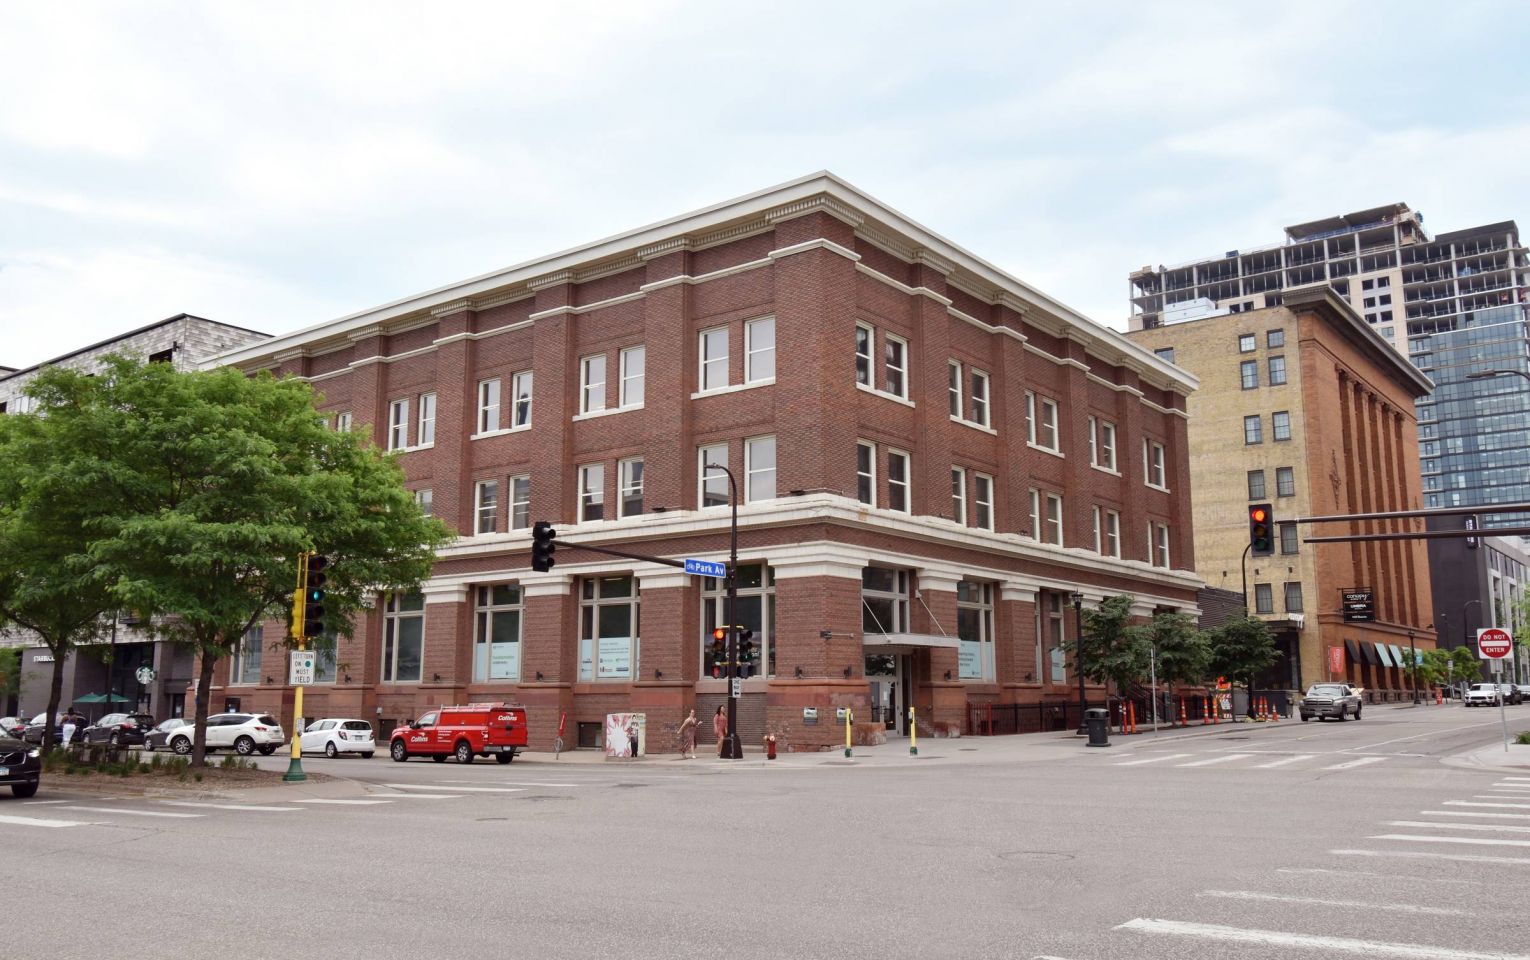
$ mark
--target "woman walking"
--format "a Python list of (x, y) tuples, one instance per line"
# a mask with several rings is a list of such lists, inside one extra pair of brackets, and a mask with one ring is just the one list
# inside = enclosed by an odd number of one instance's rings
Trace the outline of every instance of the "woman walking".
[(680, 726), (679, 731), (682, 759), (694, 759), (697, 734), (699, 723), (693, 708)]
[(713, 725), (717, 743), (717, 755), (719, 759), (723, 758), (727, 733), (727, 718), (724, 712), (724, 707), (719, 705), (714, 715)]

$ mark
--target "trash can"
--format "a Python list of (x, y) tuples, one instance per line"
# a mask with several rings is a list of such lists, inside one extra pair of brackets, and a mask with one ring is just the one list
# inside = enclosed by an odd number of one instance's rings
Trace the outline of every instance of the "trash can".
[(1110, 747), (1108, 736), (1109, 712), (1106, 708), (1089, 708), (1084, 711), (1085, 723), (1089, 738), (1087, 746), (1092, 747)]

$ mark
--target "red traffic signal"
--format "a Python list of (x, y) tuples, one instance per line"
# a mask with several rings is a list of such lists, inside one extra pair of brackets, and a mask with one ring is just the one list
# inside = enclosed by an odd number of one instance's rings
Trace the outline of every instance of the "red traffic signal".
[(1270, 503), (1250, 505), (1248, 509), (1249, 523), (1250, 553), (1254, 556), (1268, 556), (1274, 553), (1272, 509)]

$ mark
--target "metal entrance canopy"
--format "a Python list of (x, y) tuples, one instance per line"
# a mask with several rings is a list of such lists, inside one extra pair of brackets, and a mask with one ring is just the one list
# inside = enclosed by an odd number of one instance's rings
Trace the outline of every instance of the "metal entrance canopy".
[(863, 647), (868, 648), (943, 648), (956, 649), (960, 646), (957, 638), (936, 635), (905, 633), (877, 634), (867, 633), (863, 635)]

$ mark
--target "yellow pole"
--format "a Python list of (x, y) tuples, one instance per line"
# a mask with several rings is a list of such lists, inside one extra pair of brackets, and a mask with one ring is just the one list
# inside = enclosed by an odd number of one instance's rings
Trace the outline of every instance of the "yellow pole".
[[(303, 629), (306, 607), (307, 568), (309, 553), (299, 555), (297, 586), (294, 593), (290, 634), (297, 644), (297, 648), (301, 653), (305, 648)], [(295, 690), (289, 770), (283, 776), (283, 782), (302, 782), (307, 780), (301, 765), (301, 731), (299, 725), (303, 707), (303, 686), (297, 685)]]
[(915, 707), (910, 706), (908, 714), (910, 737), (910, 752), (911, 756), (917, 756), (917, 728)]
[(845, 757), (850, 758), (852, 754), (852, 711), (848, 706), (845, 710)]

